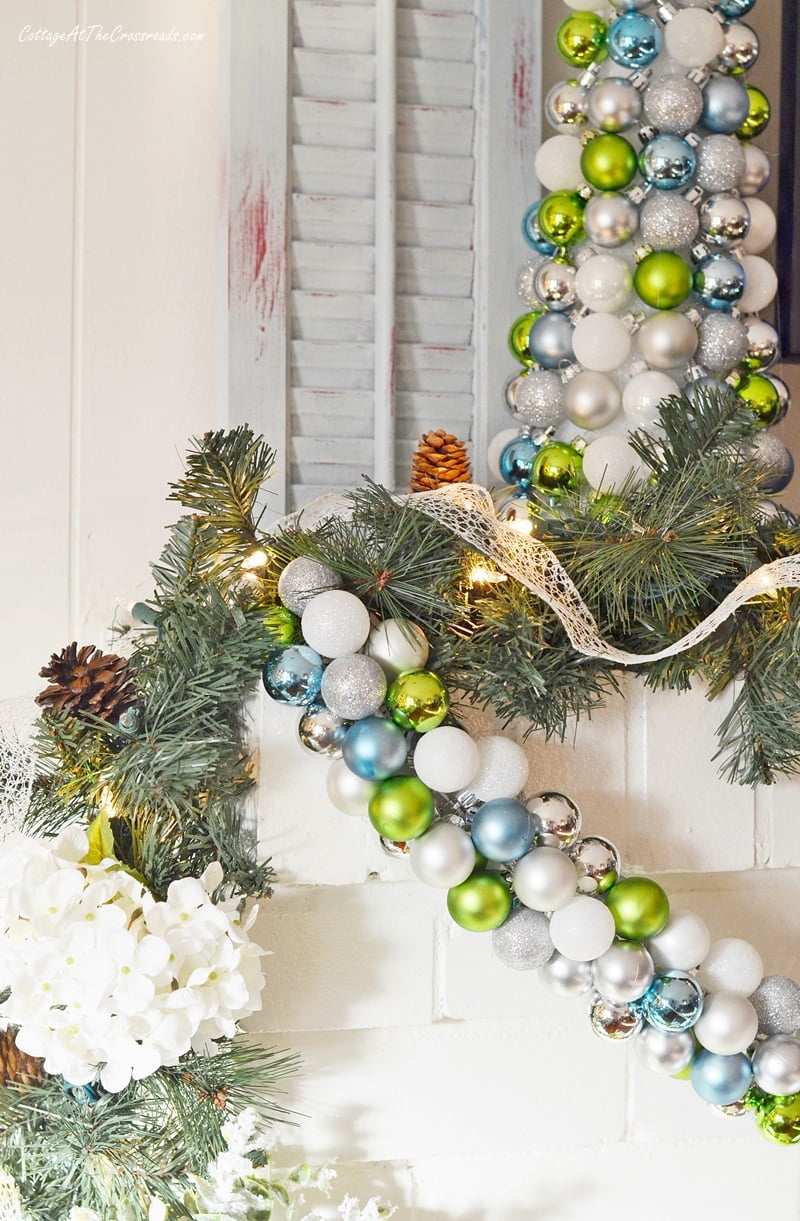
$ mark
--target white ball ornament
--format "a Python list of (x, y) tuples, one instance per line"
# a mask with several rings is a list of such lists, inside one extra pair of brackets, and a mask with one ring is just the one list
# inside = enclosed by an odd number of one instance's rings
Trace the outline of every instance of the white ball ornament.
[(615, 927), (613, 915), (603, 903), (593, 897), (577, 895), (564, 906), (553, 913), (550, 925), (551, 937), (556, 950), (567, 958), (583, 962), (594, 960), (607, 951), (615, 940)]
[(387, 677), (391, 681), (405, 671), (424, 668), (428, 659), (430, 649), (426, 636), (420, 627), (407, 620), (389, 618), (372, 627), (364, 650), (367, 655), (378, 661)]
[(487, 446), (486, 459), (489, 472), (493, 480), (504, 482), (499, 466), (499, 460), (502, 453), (508, 444), (519, 437), (520, 433), (518, 428), (503, 429), (493, 437)]
[(490, 735), (476, 739), (479, 756), (479, 767), (468, 786), (470, 792), (482, 802), (498, 798), (515, 797), (525, 788), (529, 773), (529, 762), (524, 750), (510, 738), (500, 735)]
[(410, 863), (413, 871), (422, 882), (433, 887), (448, 888), (458, 885), (469, 877), (475, 865), (476, 852), (470, 836), (465, 831), (451, 823), (441, 822), (435, 824), (423, 835), (411, 842)]
[(740, 260), (745, 273), (746, 282), (744, 292), (738, 303), (739, 310), (743, 313), (757, 313), (771, 304), (777, 294), (778, 286), (777, 272), (767, 260), (757, 255), (743, 255)]
[(649, 470), (623, 436), (604, 436), (590, 443), (584, 452), (583, 459), (583, 474), (589, 485), (596, 491), (602, 488), (603, 492), (620, 487), (630, 479), (645, 478)]
[(611, 372), (623, 364), (630, 354), (632, 343), (630, 333), (622, 321), (613, 314), (593, 313), (577, 322), (572, 336), (575, 359), (586, 369), (601, 372)]
[(774, 211), (764, 200), (757, 198), (752, 198), (747, 201), (750, 214), (750, 227), (747, 235), (742, 245), (742, 249), (746, 254), (757, 255), (769, 247), (775, 238), (777, 229), (777, 221)]
[(562, 907), (575, 896), (577, 884), (577, 871), (573, 862), (558, 848), (546, 847), (535, 848), (519, 859), (515, 867), (512, 882), (512, 889), (525, 906), (541, 912), (554, 911)]
[(331, 765), (328, 771), (326, 781), (328, 798), (337, 810), (351, 816), (367, 816), (369, 812), (369, 804), (378, 787), (377, 782), (361, 778), (352, 771), (340, 757)]
[(429, 731), (420, 737), (414, 752), (414, 768), (419, 779), (435, 792), (454, 792), (467, 788), (477, 773), (481, 761), (478, 747), (473, 739), (464, 731), (454, 726), (441, 726)]
[(677, 969), (687, 971), (695, 969), (704, 961), (711, 945), (711, 937), (707, 924), (693, 912), (672, 908), (666, 925), (660, 933), (648, 941), (648, 948), (658, 970)]
[(302, 614), (301, 627), (305, 642), (322, 656), (332, 658), (356, 652), (364, 645), (370, 632), (370, 618), (366, 607), (355, 595), (343, 590), (331, 590), (315, 596), (308, 604)]
[(736, 938), (724, 938), (712, 944), (701, 966), (698, 978), (701, 985), (708, 992), (726, 992), (749, 996), (757, 989), (763, 977), (763, 963), (757, 949), (745, 940)]
[(535, 175), (547, 191), (572, 190), (581, 183), (583, 176), (581, 170), (582, 141), (577, 137), (569, 135), (556, 135), (544, 141), (536, 154), (534, 164)]
[(622, 392), (622, 406), (626, 417), (632, 428), (645, 428), (660, 423), (660, 404), (663, 399), (679, 393), (679, 385), (665, 373), (654, 370), (647, 370), (632, 377)]
[(577, 272), (575, 283), (577, 294), (581, 301), (590, 309), (597, 312), (612, 313), (619, 311), (629, 300), (633, 286), (633, 279), (628, 265), (621, 259), (609, 254), (597, 254), (583, 262)]
[(702, 1013), (693, 1027), (694, 1032), (701, 1045), (709, 1051), (722, 1055), (734, 1055), (745, 1051), (756, 1037), (758, 1030), (758, 1016), (752, 1003), (742, 995), (725, 992), (718, 992), (706, 996)]
[(746, 198), (757, 194), (765, 188), (771, 178), (771, 165), (769, 157), (763, 148), (753, 145), (751, 141), (745, 141), (742, 146), (744, 157), (744, 170), (738, 184), (739, 193)]
[(722, 26), (712, 13), (699, 9), (687, 9), (681, 12), (675, 13), (665, 28), (664, 39), (666, 52), (672, 60), (684, 67), (700, 67), (708, 64), (719, 55), (723, 48), (725, 39)]

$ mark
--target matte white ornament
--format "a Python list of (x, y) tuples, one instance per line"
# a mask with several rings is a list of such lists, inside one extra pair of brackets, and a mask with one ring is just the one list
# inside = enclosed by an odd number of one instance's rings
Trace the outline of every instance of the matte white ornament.
[(713, 14), (701, 9), (687, 9), (674, 15), (665, 27), (664, 40), (667, 54), (677, 63), (684, 67), (700, 67), (708, 64), (719, 55), (723, 48), (725, 40), (722, 27)]
[(486, 456), (488, 469), (492, 479), (504, 483), (499, 467), (499, 459), (506, 446), (513, 440), (519, 437), (520, 433), (518, 428), (509, 428), (501, 431), (494, 436), (488, 444)]
[(633, 286), (633, 279), (628, 265), (621, 259), (609, 254), (597, 254), (583, 262), (577, 272), (575, 284), (578, 296), (585, 306), (597, 312), (610, 313), (618, 312), (629, 300)]
[(577, 137), (569, 135), (557, 135), (543, 141), (535, 157), (534, 168), (536, 175), (543, 187), (549, 191), (572, 190), (582, 182), (581, 159), (583, 148), (582, 141)]
[(706, 997), (702, 1014), (693, 1027), (694, 1032), (701, 1045), (711, 1052), (722, 1055), (734, 1055), (745, 1051), (754, 1040), (758, 1031), (758, 1018), (755, 1008), (745, 996), (727, 992), (717, 992)]
[(476, 739), (480, 761), (478, 769), (468, 786), (471, 793), (481, 801), (488, 801), (496, 798), (515, 797), (525, 788), (528, 779), (529, 769), (528, 759), (523, 748), (509, 738), (501, 735), (491, 735)]
[(600, 372), (611, 372), (623, 364), (630, 354), (631, 348), (631, 335), (620, 319), (612, 314), (594, 313), (578, 321), (573, 331), (573, 348), (576, 359), (584, 368)]
[(469, 876), (475, 865), (476, 853), (474, 845), (468, 833), (452, 823), (441, 822), (435, 824), (423, 835), (411, 842), (410, 864), (417, 877), (428, 885), (440, 888), (448, 888), (459, 885)]
[(756, 313), (770, 305), (778, 291), (778, 279), (776, 271), (767, 260), (757, 255), (743, 255), (740, 260), (745, 273), (746, 280), (744, 292), (738, 303), (738, 307), (742, 313)]
[(551, 937), (556, 950), (567, 958), (583, 962), (594, 960), (609, 949), (615, 938), (615, 926), (612, 914), (602, 902), (592, 897), (577, 895), (563, 907), (553, 913), (550, 926)]
[(667, 924), (659, 934), (648, 941), (648, 948), (658, 970), (676, 969), (688, 971), (698, 967), (705, 959), (711, 944), (711, 937), (707, 924), (693, 912), (672, 908)]
[(746, 940), (735, 938), (725, 938), (714, 942), (710, 947), (699, 972), (699, 981), (705, 990), (711, 992), (723, 991), (748, 996), (754, 992), (763, 979), (763, 962), (757, 950)]
[(340, 812), (353, 816), (367, 816), (369, 811), (369, 803), (378, 786), (377, 782), (361, 778), (351, 771), (343, 759), (337, 759), (329, 768), (326, 780), (327, 793), (331, 802)]
[(745, 159), (745, 169), (738, 185), (739, 192), (742, 196), (747, 197), (757, 194), (768, 184), (771, 176), (771, 163), (765, 150), (749, 141), (745, 141), (742, 146)]
[(519, 859), (514, 869), (511, 888), (525, 906), (541, 912), (554, 911), (562, 907), (575, 896), (577, 884), (577, 871), (573, 862), (557, 848), (544, 846), (535, 848)]
[(355, 595), (343, 590), (330, 590), (314, 597), (308, 604), (302, 614), (301, 627), (305, 643), (324, 657), (333, 658), (356, 652), (364, 645), (370, 632), (370, 618), (366, 607)]
[(757, 198), (752, 198), (747, 201), (750, 214), (750, 227), (747, 235), (742, 245), (742, 249), (746, 254), (755, 255), (759, 254), (767, 248), (775, 239), (777, 228), (777, 221), (774, 211), (764, 200)]
[(424, 668), (429, 655), (429, 644), (422, 629), (417, 625), (407, 620), (389, 618), (372, 627), (364, 650), (367, 655), (378, 661), (387, 677), (391, 681), (405, 671)]
[(620, 487), (631, 477), (636, 478), (644, 477), (649, 470), (623, 436), (605, 436), (591, 442), (584, 452), (583, 459), (583, 474), (590, 486), (595, 490), (602, 488), (604, 492)]
[(478, 771), (481, 762), (478, 746), (470, 735), (457, 727), (441, 726), (429, 731), (420, 737), (414, 752), (414, 768), (420, 780), (435, 792), (454, 792), (468, 787)]
[(647, 427), (659, 423), (660, 419), (659, 409), (661, 401), (666, 398), (679, 393), (679, 385), (665, 373), (653, 370), (647, 370), (634, 376), (626, 385), (622, 393), (622, 407), (628, 421), (633, 428)]

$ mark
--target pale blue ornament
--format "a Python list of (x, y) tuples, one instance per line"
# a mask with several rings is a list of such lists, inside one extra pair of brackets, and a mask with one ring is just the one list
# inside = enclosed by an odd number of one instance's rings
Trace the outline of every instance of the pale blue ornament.
[(648, 183), (661, 190), (676, 190), (686, 186), (694, 176), (697, 164), (696, 155), (690, 144), (679, 136), (666, 133), (652, 138), (643, 148), (639, 158), (639, 164), (642, 175)]
[(477, 850), (489, 860), (499, 862), (516, 860), (523, 856), (532, 846), (540, 826), (538, 818), (531, 814), (524, 804), (511, 798), (498, 798), (486, 802), (474, 814), (471, 827), (471, 836)]
[(660, 26), (653, 18), (639, 12), (628, 12), (613, 21), (608, 32), (608, 51), (614, 61), (624, 67), (634, 69), (646, 67), (656, 58), (662, 49), (663, 37)]
[(512, 484), (527, 490), (531, 485), (533, 463), (547, 438), (522, 435), (510, 441), (501, 452), (498, 462), (499, 471), (505, 483)]
[(270, 654), (263, 667), (262, 680), (267, 693), (278, 702), (299, 706), (314, 703), (319, 695), (323, 673), (322, 659), (318, 653), (306, 645), (293, 645)]
[(687, 1031), (697, 1021), (703, 1009), (703, 990), (690, 974), (677, 970), (671, 970), (657, 975), (641, 1002), (647, 1021), (658, 1029), (669, 1032)]
[(541, 254), (550, 256), (556, 253), (557, 247), (546, 240), (542, 234), (538, 224), (538, 214), (541, 201), (536, 201), (527, 208), (522, 219), (522, 235), (529, 246)]
[(717, 0), (716, 9), (724, 16), (729, 19), (736, 19), (741, 17), (748, 13), (754, 6), (757, 0)]
[(710, 132), (726, 134), (732, 134), (738, 129), (747, 117), (750, 107), (750, 100), (746, 88), (737, 77), (722, 75), (715, 75), (708, 80), (703, 88), (703, 109), (700, 122)]
[(348, 768), (364, 780), (384, 780), (396, 774), (405, 764), (407, 756), (406, 736), (402, 730), (394, 721), (375, 716), (365, 718), (352, 725), (345, 735), (342, 745), (342, 756)]
[(553, 369), (574, 362), (573, 339), (573, 324), (562, 313), (550, 312), (542, 315), (531, 327), (529, 337), (529, 346), (532, 356), (545, 368)]
[(716, 252), (707, 255), (698, 262), (694, 275), (694, 289), (703, 304), (714, 310), (731, 311), (743, 295), (746, 283), (745, 271), (741, 263), (730, 254), (723, 252)]
[(752, 1068), (749, 1058), (743, 1053), (732, 1055), (720, 1055), (704, 1050), (697, 1055), (690, 1068), (690, 1080), (695, 1090), (703, 1100), (717, 1106), (732, 1104), (741, 1099), (752, 1084)]

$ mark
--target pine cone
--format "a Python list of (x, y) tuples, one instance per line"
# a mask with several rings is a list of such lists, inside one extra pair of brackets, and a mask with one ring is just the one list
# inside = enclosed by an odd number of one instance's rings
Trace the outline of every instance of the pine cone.
[(40, 676), (49, 680), (51, 685), (36, 697), (36, 703), (45, 708), (67, 711), (75, 715), (88, 713), (108, 721), (114, 720), (135, 702), (135, 692), (129, 677), (127, 660), (116, 655), (103, 653), (92, 645), (80, 647), (80, 651), (74, 641), (58, 655), (53, 654), (48, 665), (39, 670)]
[(15, 1040), (15, 1031), (9, 1028), (0, 1032), (0, 1085), (15, 1085), (28, 1090), (42, 1083), (45, 1078), (44, 1063), (42, 1059), (30, 1056), (18, 1049)]
[(428, 431), (420, 440), (413, 457), (410, 484), (411, 492), (419, 492), (437, 488), (449, 484), (470, 482), (471, 478), (470, 464), (465, 443), (443, 430)]

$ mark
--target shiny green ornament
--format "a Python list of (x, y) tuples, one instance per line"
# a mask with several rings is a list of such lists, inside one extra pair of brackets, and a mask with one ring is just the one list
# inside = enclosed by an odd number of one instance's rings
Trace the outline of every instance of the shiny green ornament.
[(641, 299), (648, 305), (656, 309), (674, 309), (685, 301), (692, 289), (693, 282), (692, 271), (688, 265), (678, 254), (667, 251), (656, 251), (645, 256), (638, 265), (634, 274), (634, 287)]
[(602, 134), (591, 139), (584, 148), (581, 158), (581, 169), (586, 182), (598, 191), (619, 191), (628, 186), (635, 176), (637, 169), (637, 155), (632, 145), (622, 136), (615, 134)]
[(583, 461), (581, 453), (570, 444), (563, 442), (549, 442), (543, 446), (533, 463), (532, 472), (532, 484), (541, 492), (548, 495), (558, 495), (564, 492), (574, 490), (582, 483), (582, 469)]
[(767, 126), (771, 117), (771, 104), (763, 91), (756, 87), (748, 85), (747, 89), (750, 105), (748, 114), (741, 126), (737, 129), (736, 134), (742, 139), (751, 139), (758, 136)]
[(741, 381), (736, 388), (736, 393), (756, 415), (758, 427), (768, 428), (779, 417), (781, 409), (781, 400), (776, 386), (767, 378), (759, 374), (752, 374)]
[(393, 720), (404, 729), (423, 733), (438, 727), (447, 715), (450, 703), (447, 689), (439, 676), (429, 670), (419, 669), (402, 673), (390, 685), (386, 698), (386, 703)]
[(264, 615), (263, 622), (267, 635), (267, 649), (271, 650), (283, 647), (287, 647), (300, 641), (301, 635), (299, 619), (293, 613), (283, 606), (273, 606), (268, 609)]
[(512, 354), (521, 364), (529, 368), (536, 363), (529, 346), (529, 340), (531, 328), (544, 311), (540, 310), (533, 310), (517, 318), (510, 328), (508, 339), (509, 347)]
[(575, 191), (556, 191), (545, 197), (539, 207), (537, 218), (539, 229), (544, 238), (559, 247), (569, 246), (584, 239), (583, 216), (586, 201)]
[(390, 841), (408, 841), (419, 837), (429, 828), (434, 818), (434, 800), (432, 792), (421, 780), (413, 776), (394, 776), (380, 783), (369, 803), (369, 818), (377, 832)]
[(448, 890), (447, 901), (448, 910), (453, 920), (466, 930), (480, 932), (490, 931), (503, 924), (511, 911), (512, 897), (508, 884), (498, 873), (476, 869), (464, 882)]
[(564, 59), (572, 66), (583, 68), (607, 58), (607, 23), (594, 13), (587, 11), (578, 11), (563, 21), (558, 28), (556, 35), (557, 48)]
[(789, 1096), (768, 1097), (756, 1110), (756, 1120), (761, 1133), (773, 1143), (781, 1145), (792, 1145), (800, 1143), (800, 1093)]
[(670, 907), (668, 898), (664, 890), (653, 880), (643, 877), (628, 877), (619, 882), (607, 892), (606, 903), (614, 918), (617, 935), (626, 940), (644, 941), (657, 935), (667, 923)]

